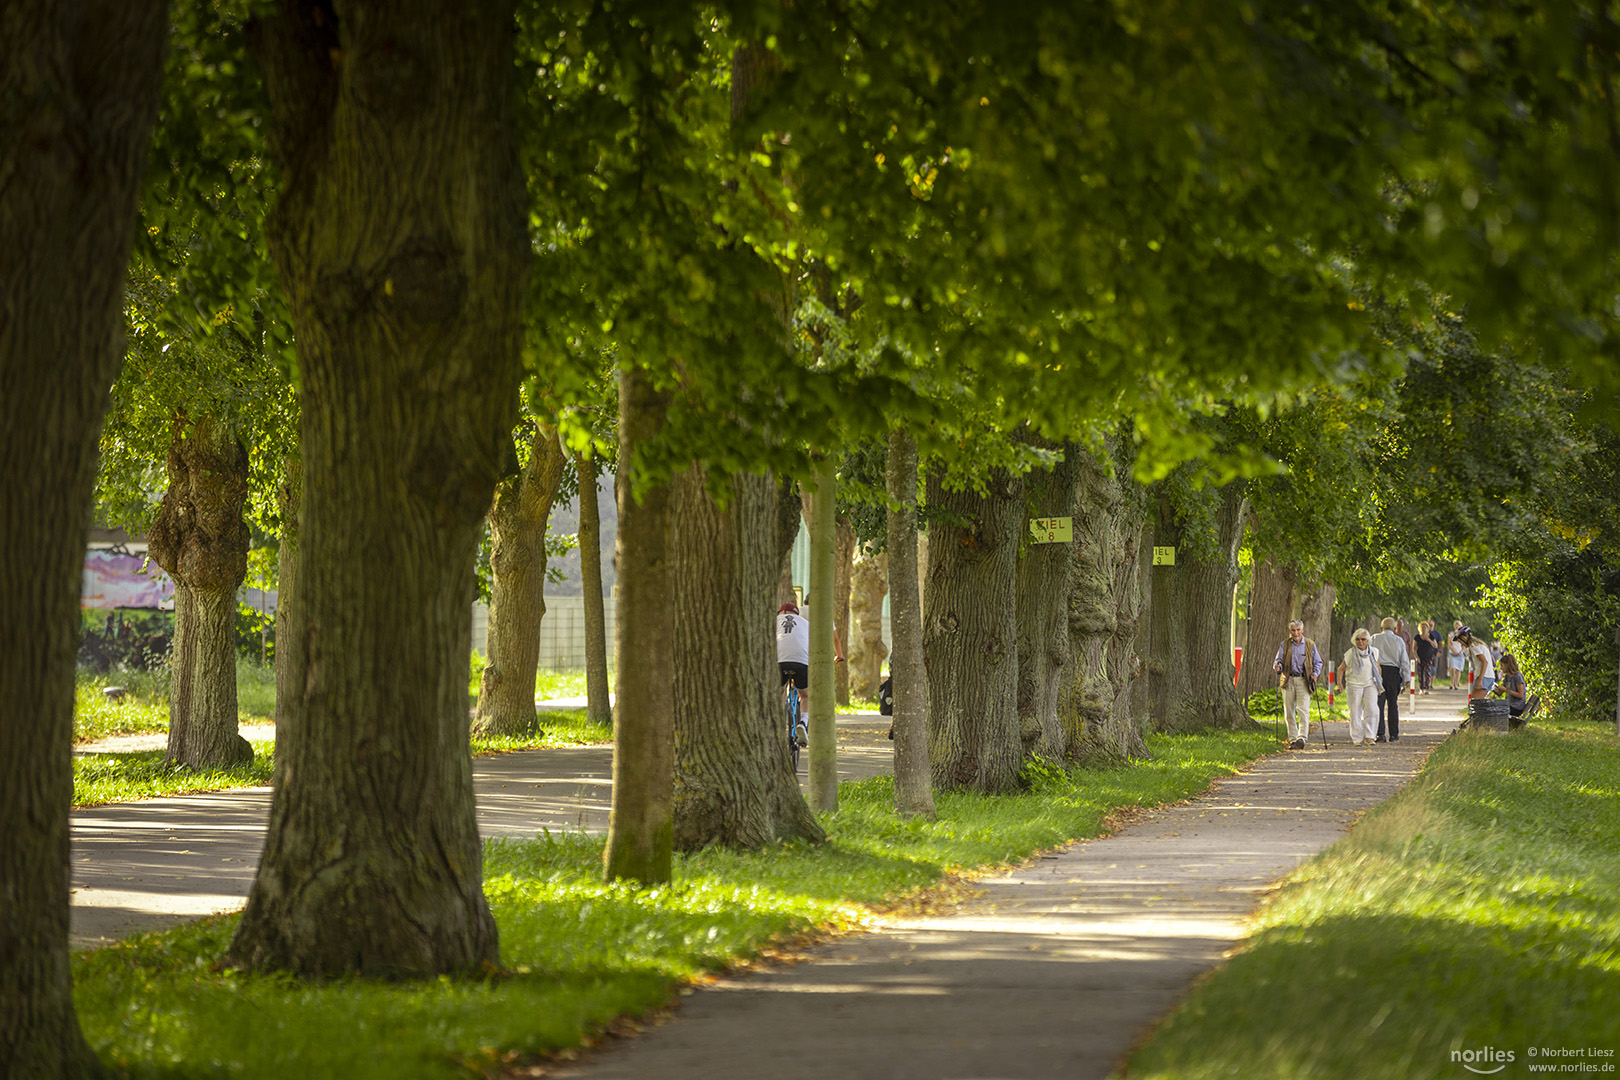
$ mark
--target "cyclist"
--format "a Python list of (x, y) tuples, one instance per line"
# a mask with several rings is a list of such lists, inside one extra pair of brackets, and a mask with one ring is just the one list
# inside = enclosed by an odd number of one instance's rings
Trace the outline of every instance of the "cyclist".
[[(806, 720), (809, 715), (808, 695), (809, 673), (809, 639), (808, 621), (795, 603), (784, 603), (779, 609), (776, 619), (776, 636), (778, 663), (785, 701), (787, 685), (791, 684), (799, 689), (800, 720), (796, 737), (800, 746), (808, 746)], [(837, 662), (843, 662), (842, 649), (835, 632), (835, 653)]]

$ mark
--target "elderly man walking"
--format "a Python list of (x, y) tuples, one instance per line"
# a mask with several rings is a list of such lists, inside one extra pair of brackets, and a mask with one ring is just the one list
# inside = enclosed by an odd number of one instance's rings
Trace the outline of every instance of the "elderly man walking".
[(1394, 631), (1395, 619), (1387, 617), (1380, 622), (1381, 631), (1370, 638), (1370, 645), (1378, 650), (1383, 692), (1379, 696), (1379, 730), (1376, 742), (1399, 741), (1399, 699), (1411, 672), (1411, 658), (1402, 639)]
[(1279, 645), (1273, 667), (1282, 677), (1284, 714), (1287, 721), (1290, 749), (1304, 749), (1309, 733), (1309, 716), (1311, 696), (1324, 663), (1313, 641), (1304, 637), (1303, 623), (1297, 619), (1289, 623), (1289, 638)]

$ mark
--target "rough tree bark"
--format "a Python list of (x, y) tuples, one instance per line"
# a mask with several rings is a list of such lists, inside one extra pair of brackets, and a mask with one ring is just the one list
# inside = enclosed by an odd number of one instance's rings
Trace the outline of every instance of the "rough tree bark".
[(798, 535), (803, 517), (803, 504), (797, 483), (785, 477), (778, 480), (775, 523), (776, 521), (777, 564), (780, 568), (777, 592), (777, 605), (794, 602), (795, 597), (791, 566), (791, 552)]
[(801, 794), (786, 742), (776, 660), (772, 599), (776, 576), (775, 483), (769, 476), (738, 475), (732, 479), (729, 504), (722, 510), (707, 492), (705, 474), (695, 465), (672, 484), (670, 511), (670, 571), (675, 610), (674, 721), (674, 846), (688, 852), (715, 843), (751, 849), (781, 838), (800, 837), (819, 842), (826, 837)]
[[(856, 545), (856, 539), (852, 521), (847, 516), (841, 515), (836, 518), (834, 568), (834, 605), (836, 633), (847, 651), (851, 648), (850, 611), (853, 567)], [(850, 703), (850, 675), (849, 664), (835, 664), (834, 683), (836, 704), (846, 706)]]
[(545, 539), (550, 511), (562, 478), (567, 458), (554, 431), (542, 424), (528, 427), (529, 460), (518, 472), (500, 479), (489, 512), (492, 581), (486, 661), (471, 730), (482, 735), (520, 735), (538, 728), (534, 692), (539, 654), (541, 625), (545, 614), (544, 588), (547, 562)]
[(894, 647), (892, 655), (895, 801), (897, 813), (906, 816), (921, 815), (933, 820), (936, 813), (933, 800), (929, 745), (928, 682), (924, 665), (922, 605), (917, 585), (917, 453), (914, 441), (903, 428), (890, 432), (886, 476), (887, 491), (891, 501), (886, 523), (886, 545), (891, 584), (891, 631)]
[(289, 303), (300, 360), (304, 489), (297, 623), (284, 640), (292, 689), (278, 737), (276, 782), (265, 851), (226, 963), (316, 977), (351, 973), (403, 978), (474, 970), (498, 961), (497, 932), (483, 894), (468, 745), (466, 694), (476, 545), (514, 423), (530, 256), (525, 185), (516, 149), (513, 4), (352, 0), (335, 11), (325, 3), (288, 0), (248, 25), (271, 103), (270, 146), (281, 180), (277, 205), (267, 224), (269, 247)]
[(674, 753), (673, 719), (674, 619), (670, 579), (668, 530), (670, 486), (667, 482), (638, 484), (638, 452), (661, 428), (668, 406), (668, 393), (656, 388), (646, 370), (626, 366), (619, 374), (620, 465), (618, 491), (616, 654), (620, 659), (614, 725), (612, 804), (604, 862), (605, 880), (631, 879), (649, 884), (669, 881), (672, 874)]
[(809, 759), (808, 774), (810, 806), (818, 812), (834, 812), (837, 808), (838, 784), (835, 682), (834, 612), (836, 536), (836, 475), (833, 460), (828, 456), (814, 463), (813, 513), (809, 519), (811, 550), (809, 632), (809, 713), (808, 717)]
[(1237, 557), (1247, 511), (1247, 499), (1235, 483), (1219, 490), (1212, 558), (1202, 558), (1183, 536), (1168, 497), (1161, 494), (1158, 500), (1155, 543), (1176, 548), (1176, 566), (1153, 566), (1149, 698), (1155, 730), (1176, 732), (1213, 728), (1241, 729), (1252, 724), (1234, 688), (1228, 646), (1230, 601), (1237, 574)]
[(600, 546), (600, 515), (598, 503), (597, 466), (594, 456), (580, 454), (575, 458), (579, 495), (579, 543), (584, 611), (587, 700), (587, 720), (595, 724), (611, 724), (612, 716), (606, 643), (605, 614)]
[(290, 456), (284, 460), (282, 479), (277, 494), (280, 517), (277, 581), (276, 640), (275, 669), (276, 691), (275, 719), (279, 740), (286, 704), (293, 695), (283, 643), (289, 640), (297, 623), (296, 607), (299, 578), (299, 548), (300, 538), (299, 519), (302, 497), (302, 465), (298, 458)]
[(1070, 736), (1069, 759), (1089, 765), (1111, 764), (1149, 756), (1144, 737), (1145, 711), (1135, 707), (1135, 685), (1143, 669), (1136, 645), (1144, 605), (1139, 546), (1146, 512), (1145, 499), (1138, 486), (1088, 453), (1081, 458), (1077, 508), (1074, 587), (1069, 596), (1068, 623), (1073, 660), (1062, 698), (1062, 714)]
[(1332, 584), (1318, 579), (1310, 583), (1299, 592), (1298, 616), (1305, 624), (1306, 635), (1315, 641), (1324, 663), (1324, 676), (1322, 682), (1326, 682), (1325, 673), (1334, 662), (1330, 659), (1334, 645), (1343, 639), (1334, 638), (1332, 613), (1336, 590)]
[(882, 635), (882, 608), (887, 589), (887, 559), (885, 553), (868, 550), (861, 551), (855, 562), (852, 574), (851, 609), (855, 640), (850, 645), (848, 664), (851, 670), (851, 695), (862, 700), (875, 700), (881, 680), (882, 665), (889, 652)]
[(947, 489), (935, 473), (928, 478), (928, 505), (941, 513), (932, 526), (924, 624), (924, 649), (929, 688), (929, 724), (933, 780), (939, 787), (997, 793), (1015, 790), (1023, 756), (1017, 713), (1017, 654), (1016, 577), (1018, 548), (1025, 526), (1022, 479), (998, 469), (992, 471), (985, 494)]
[[(1074, 543), (1027, 544), (1018, 559), (1016, 582), (1017, 608), (1017, 709), (1020, 739), (1026, 755), (1037, 755), (1056, 763), (1065, 760), (1071, 739), (1059, 715), (1059, 694), (1070, 680), (1066, 676), (1071, 657), (1069, 634), (1069, 600), (1081, 533), (1091, 523), (1075, 519), (1076, 537)], [(1072, 517), (1076, 511), (1076, 485), (1082, 449), (1071, 442), (1060, 447), (1032, 438), (1036, 444), (1063, 451), (1063, 459), (1050, 470), (1033, 472), (1025, 478), (1026, 506), (1030, 517)]]
[(199, 770), (223, 769), (253, 760), (252, 746), (239, 734), (236, 675), (236, 595), (245, 574), (250, 535), (243, 514), (248, 491), (248, 455), (238, 439), (215, 417), (175, 422), (167, 457), (168, 487), (148, 536), (150, 556), (175, 580), (175, 632), (171, 658), (170, 715), (166, 759)]
[[(1267, 559), (1252, 566), (1253, 583), (1248, 606), (1247, 638), (1252, 650), (1245, 653), (1242, 672), (1238, 676), (1238, 694), (1245, 703), (1254, 692), (1278, 687), (1278, 678), (1272, 667), (1276, 649), (1288, 636), (1287, 623), (1298, 616), (1298, 597), (1293, 566)], [(1307, 636), (1316, 637), (1307, 626)]]
[(0, 1075), (25, 1080), (101, 1076), (102, 1068), (83, 1040), (71, 995), (68, 948), (72, 714), (83, 560), (89, 530), (97, 435), (123, 354), (122, 308), (139, 192), (161, 81), (166, 5), (152, 0), (120, 0), (69, 4), (23, 0), (0, 6), (0, 293), (0, 554), (10, 571), (0, 576), (0, 865)]

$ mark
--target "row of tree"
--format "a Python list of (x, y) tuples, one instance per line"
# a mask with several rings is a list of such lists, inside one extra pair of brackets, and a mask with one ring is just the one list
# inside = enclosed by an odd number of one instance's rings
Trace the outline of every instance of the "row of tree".
[[(1438, 333), (1426, 289), (1470, 299), (1479, 332), (1515, 341), (1608, 408), (1615, 321), (1611, 16), (1452, 2), (1438, 18), (1374, 4), (1135, 4), (1011, 11), (1002, 6), (421, 3), (97, 4), (89, 10), (21, 0), (0, 23), (0, 266), (0, 534), (19, 573), (0, 580), (0, 839), (0, 1064), (10, 1076), (90, 1075), (98, 1070), (73, 1017), (66, 962), (69, 760), (77, 583), (102, 419), (122, 360), (132, 251), (162, 282), (153, 325), (176, 348), (229, 323), (243, 342), (227, 383), (253, 358), (283, 362), (298, 403), (298, 454), (264, 458), (284, 472), (276, 788), (266, 849), (228, 963), (310, 977), (465, 972), (498, 962), (471, 796), (465, 693), (475, 555), (491, 504), (530, 515), (571, 453), (616, 436), (620, 604), (610, 876), (664, 880), (674, 846), (817, 832), (777, 751), (766, 616), (785, 550), (780, 476), (812, 478), (821, 553), (835, 528), (828, 463), (846, 445), (886, 441), (887, 539), (896, 629), (897, 769), (902, 810), (926, 811), (926, 782), (1004, 790), (1030, 748), (1064, 758), (1130, 754), (1146, 714), (1176, 723), (1240, 722), (1224, 648), (1235, 553), (1261, 489), (1213, 482), (1268, 473), (1265, 438), (1287, 439), (1283, 407), (1344, 411), (1415, 351), (1390, 322)], [(187, 580), (187, 617), (205, 627), (241, 549), (241, 429), (188, 411), (168, 452), (171, 495), (152, 540)], [(1073, 552), (1023, 548), (1024, 521), (1072, 507), (1082, 538)], [(916, 456), (927, 462), (929, 608), (914, 597)], [(600, 407), (604, 363), (617, 373), (613, 435), (571, 418)], [(1153, 545), (1189, 553), (1161, 590), (1138, 556)], [(498, 686), (526, 697), (525, 671), (503, 659), (482, 716), (499, 716)], [(1376, 486), (1323, 466), (1320, 486), (1370, 501)], [(519, 388), (528, 381), (537, 423), (514, 449)], [(1272, 553), (1302, 552), (1301, 594), (1329, 568), (1281, 539)], [(812, 694), (818, 735), (830, 725), (831, 686)], [(812, 790), (828, 802), (826, 759), (812, 763)], [(503, 567), (537, 558), (497, 543)], [(728, 792), (721, 774), (766, 779)], [(1137, 650), (1146, 590), (1150, 648)]]

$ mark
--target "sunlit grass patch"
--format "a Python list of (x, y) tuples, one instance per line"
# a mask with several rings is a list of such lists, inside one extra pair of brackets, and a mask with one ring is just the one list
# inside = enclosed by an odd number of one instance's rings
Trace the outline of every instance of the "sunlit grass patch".
[[(166, 732), (168, 727), (168, 683), (151, 672), (130, 671), (105, 674), (79, 673), (76, 677), (74, 711), (74, 742), (87, 742), (116, 735)], [(110, 686), (122, 689), (122, 697), (109, 698), (105, 692)]]
[(1533, 724), (1523, 735), (1459, 734), (1437, 750), (1415, 783), (1365, 817), (1345, 839), (1297, 871), (1257, 920), (1254, 933), (1226, 967), (1201, 987), (1130, 1062), (1131, 1077), (1366, 1077), (1452, 1077), (1460, 1074), (1450, 1051), (1489, 1046), (1517, 1052), (1514, 1074), (1523, 1073), (1528, 1046), (1605, 1046), (1620, 1052), (1620, 929), (1620, 760), (1613, 736), (1579, 724)]
[(165, 763), (163, 750), (126, 753), (83, 754), (74, 757), (74, 806), (84, 806), (269, 785), (273, 769), (273, 745), (266, 743), (254, 744), (255, 755), (252, 763), (225, 770), (195, 771), (183, 766)]

